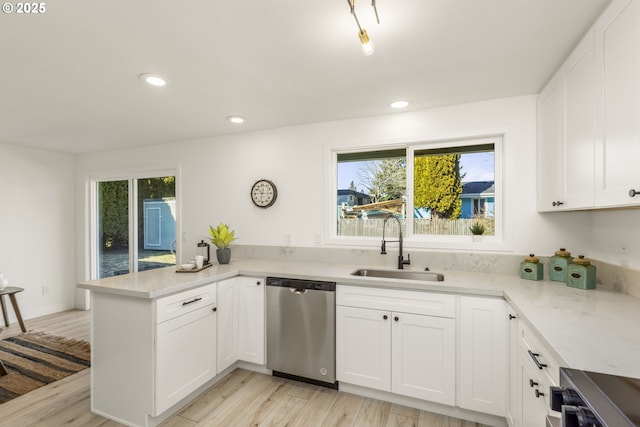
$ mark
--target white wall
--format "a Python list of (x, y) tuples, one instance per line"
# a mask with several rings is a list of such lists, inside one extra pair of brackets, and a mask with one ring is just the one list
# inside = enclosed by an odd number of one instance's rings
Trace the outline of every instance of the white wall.
[[(75, 196), (73, 191), (75, 179), (74, 166), (74, 157), (70, 155), (0, 143), (0, 269), (9, 280), (11, 285), (22, 287), (26, 290), (16, 296), (24, 319), (74, 308), (75, 279), (74, 274), (75, 252), (74, 235), (76, 231), (74, 214)], [(42, 286), (49, 287), (48, 295), (43, 295)], [(13, 309), (9, 308), (11, 322), (15, 320)]]
[[(535, 210), (536, 115), (535, 96), (525, 96), (384, 116), (331, 122), (155, 146), (81, 155), (77, 157), (78, 216), (85, 215), (84, 186), (87, 175), (106, 169), (168, 167), (180, 168), (178, 191), (181, 200), (182, 226), (188, 237), (184, 245), (183, 260), (195, 254), (197, 240), (207, 237), (208, 225), (227, 222), (236, 230), (240, 244), (283, 246), (285, 234), (291, 234), (292, 246), (313, 247), (317, 235), (323, 235), (327, 209), (324, 195), (329, 172), (325, 165), (326, 152), (333, 147), (369, 146), (500, 133), (505, 135), (506, 176), (505, 185), (506, 218), (512, 231), (508, 236), (509, 250), (515, 253), (548, 255), (561, 246), (572, 248), (586, 248), (590, 237), (583, 232), (589, 224), (589, 213), (574, 213), (569, 215), (539, 214)], [(254, 207), (249, 198), (250, 186), (259, 178), (272, 179), (278, 185), (278, 200), (274, 206), (265, 210)], [(85, 261), (85, 224), (78, 221), (76, 230), (78, 238), (78, 266)], [(79, 270), (79, 279), (84, 279), (87, 272)]]

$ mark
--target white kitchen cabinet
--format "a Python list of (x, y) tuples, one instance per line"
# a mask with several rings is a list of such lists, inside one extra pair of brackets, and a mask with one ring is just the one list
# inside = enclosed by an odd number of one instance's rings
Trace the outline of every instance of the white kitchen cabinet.
[(172, 295), (156, 299), (137, 298), (124, 295), (92, 292), (92, 330), (91, 407), (92, 411), (124, 424), (135, 426), (156, 425), (167, 410), (213, 378), (216, 373), (216, 283), (211, 283)]
[(237, 278), (232, 278), (218, 282), (217, 287), (217, 305), (218, 309), (217, 330), (217, 372), (218, 374), (238, 360), (238, 318), (237, 314), (238, 296)]
[(548, 411), (546, 404), (545, 396), (549, 391), (544, 389), (535, 366), (524, 351), (520, 349), (519, 356), (520, 361), (519, 365), (520, 381), (522, 388), (521, 392), (522, 396), (521, 406), (522, 410), (522, 427), (546, 427), (546, 418)]
[(391, 313), (387, 311), (376, 310), (338, 305), (336, 309), (336, 344), (337, 352), (336, 357), (337, 379), (346, 382), (376, 389), (390, 391), (391, 387)]
[(459, 297), (459, 315), (458, 346), (459, 363), (458, 376), (458, 406), (463, 408), (504, 417), (505, 413), (506, 394), (508, 367), (508, 350), (507, 345), (508, 329), (507, 303), (501, 298), (463, 296)]
[[(455, 296), (451, 295), (375, 288), (353, 287), (340, 285), (337, 289), (336, 328), (336, 354), (337, 379), (343, 382), (377, 389), (449, 405), (455, 405)], [(436, 313), (442, 316), (428, 315)]]
[(392, 353), (391, 376), (392, 383), (391, 392), (439, 403), (451, 405), (455, 405), (455, 319), (404, 313), (392, 312), (393, 319), (392, 326)]
[(262, 365), (265, 364), (265, 290), (264, 279), (241, 276), (218, 282), (218, 360), (217, 373), (221, 372), (239, 360)]
[(594, 206), (593, 182), (595, 127), (594, 122), (595, 94), (594, 74), (594, 32), (590, 29), (539, 95), (538, 102), (538, 211), (570, 210), (590, 208)]
[(166, 321), (157, 325), (156, 334), (156, 384), (155, 413), (159, 415), (183, 398), (187, 396), (216, 375), (216, 320), (215, 305), (212, 304)]
[(507, 304), (508, 330), (508, 365), (509, 369), (508, 376), (508, 390), (506, 402), (506, 418), (507, 422), (510, 427), (522, 427), (522, 410), (521, 406), (522, 400), (522, 395), (519, 348), (518, 329), (518, 315), (511, 306)]
[(238, 358), (240, 360), (261, 365), (265, 364), (265, 283), (263, 278), (243, 277), (237, 277), (238, 295)]
[(596, 129), (597, 136), (595, 150), (596, 159), (595, 176), (595, 202), (597, 206), (606, 207), (627, 206), (640, 204), (640, 196), (630, 197), (629, 190), (634, 189), (640, 192), (640, 169), (637, 164), (640, 152), (640, 0), (614, 0), (595, 23), (596, 63), (596, 79), (600, 86), (597, 92)]

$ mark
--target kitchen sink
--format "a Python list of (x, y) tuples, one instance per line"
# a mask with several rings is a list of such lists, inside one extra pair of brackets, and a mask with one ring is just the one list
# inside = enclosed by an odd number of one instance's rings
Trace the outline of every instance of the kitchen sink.
[(394, 279), (413, 280), (430, 281), (444, 281), (444, 275), (438, 273), (427, 271), (403, 270), (367, 269), (358, 269), (351, 273), (352, 276), (385, 278)]

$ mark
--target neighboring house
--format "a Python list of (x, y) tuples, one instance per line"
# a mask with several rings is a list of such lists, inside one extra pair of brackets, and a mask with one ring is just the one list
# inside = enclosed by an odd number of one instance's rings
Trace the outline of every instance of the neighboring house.
[(370, 203), (371, 199), (369, 195), (355, 190), (349, 189), (337, 189), (337, 208), (338, 218), (346, 216), (353, 216), (356, 214), (349, 208), (357, 205), (362, 205)]
[(475, 216), (494, 217), (495, 191), (494, 181), (475, 181), (462, 184), (462, 212), (460, 218), (472, 218)]

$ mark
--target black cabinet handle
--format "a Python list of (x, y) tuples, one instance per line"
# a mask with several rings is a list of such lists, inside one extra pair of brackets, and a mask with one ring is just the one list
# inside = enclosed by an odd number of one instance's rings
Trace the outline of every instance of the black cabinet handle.
[(552, 207), (553, 205), (554, 207), (563, 205), (564, 203), (560, 201), (553, 201), (552, 203)]
[(511, 314), (509, 314), (509, 320), (512, 320), (516, 318), (517, 317)]
[(397, 316), (395, 316), (394, 319), (395, 321), (399, 321), (399, 317)]
[(533, 379), (530, 379), (529, 383), (532, 388), (535, 386), (539, 385), (538, 383), (533, 381)]
[(384, 320), (387, 320), (388, 318), (387, 314), (386, 316), (385, 314), (383, 317)]
[(257, 281), (256, 284), (258, 286), (262, 285), (261, 284), (261, 281)]
[(636, 195), (640, 194), (640, 191), (636, 191), (635, 189), (630, 189), (628, 193), (631, 198), (635, 197)]
[(546, 395), (542, 392), (540, 392), (537, 388), (535, 391), (535, 394), (536, 398), (540, 398), (538, 397), (543, 396)]
[(185, 306), (199, 301), (203, 299), (201, 297), (197, 297), (190, 301), (183, 302), (182, 305)]
[(211, 310), (214, 312), (218, 311), (217, 310), (217, 308), (215, 307)]
[(540, 356), (538, 353), (534, 353), (530, 350), (528, 350), (528, 353), (533, 360), (537, 367), (541, 370), (546, 367), (547, 367), (547, 365), (542, 363), (538, 360), (539, 355)]

